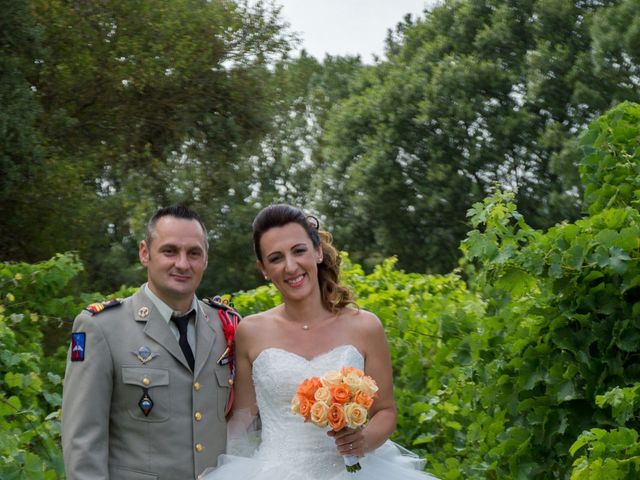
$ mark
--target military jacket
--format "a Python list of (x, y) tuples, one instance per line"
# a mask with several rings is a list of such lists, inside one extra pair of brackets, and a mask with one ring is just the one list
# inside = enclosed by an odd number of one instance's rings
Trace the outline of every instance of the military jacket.
[(195, 367), (192, 373), (171, 328), (142, 289), (121, 303), (96, 314), (84, 311), (76, 317), (73, 327), (75, 337), (69, 352), (63, 390), (62, 423), (62, 439), (67, 480), (111, 479), (116, 480), (163, 480), (194, 479), (205, 469), (216, 465), (218, 455), (224, 452), (226, 445), (225, 405), (229, 397), (231, 381), (229, 366), (216, 363), (227, 347), (216, 310), (200, 301), (197, 306)]

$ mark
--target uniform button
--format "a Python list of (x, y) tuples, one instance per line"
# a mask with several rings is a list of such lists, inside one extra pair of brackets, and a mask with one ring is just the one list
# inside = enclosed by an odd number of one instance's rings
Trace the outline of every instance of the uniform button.
[(234, 383), (234, 381), (231, 377), (228, 381), (229, 385), (233, 385)]
[(142, 383), (146, 386), (150, 385), (151, 381), (148, 377), (144, 377), (142, 381)]
[(195, 448), (196, 451), (198, 452), (202, 452), (204, 450), (204, 446), (200, 443), (196, 443)]
[(200, 421), (202, 419), (202, 415), (201, 412), (195, 412), (194, 417), (196, 421)]
[(201, 386), (199, 382), (195, 382), (193, 386), (194, 390), (199, 391), (201, 387)]

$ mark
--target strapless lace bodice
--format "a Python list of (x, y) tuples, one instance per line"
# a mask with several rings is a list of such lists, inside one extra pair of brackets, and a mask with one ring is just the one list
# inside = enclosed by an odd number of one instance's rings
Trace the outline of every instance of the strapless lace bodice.
[(349, 366), (364, 369), (364, 360), (360, 352), (352, 345), (343, 345), (309, 359), (279, 348), (267, 348), (260, 353), (253, 363), (253, 378), (258, 406), (262, 423), (262, 443), (257, 455), (272, 458), (289, 458), (293, 461), (303, 461), (306, 467), (319, 472), (326, 472), (327, 468), (344, 469), (343, 461), (336, 451), (333, 439), (325, 434), (327, 430), (303, 421), (302, 417), (291, 412), (291, 401), (299, 384), (306, 378), (323, 375), (327, 372)]

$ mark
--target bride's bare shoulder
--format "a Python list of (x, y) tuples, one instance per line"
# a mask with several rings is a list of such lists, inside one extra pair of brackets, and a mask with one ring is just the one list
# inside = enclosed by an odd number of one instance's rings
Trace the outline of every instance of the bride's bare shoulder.
[(346, 307), (340, 312), (344, 319), (349, 321), (355, 328), (370, 330), (370, 329), (377, 330), (383, 327), (382, 326), (380, 319), (372, 312), (360, 308)]
[(254, 314), (249, 315), (245, 317), (238, 323), (237, 334), (241, 336), (245, 336), (248, 335), (253, 336), (271, 327), (276, 319), (279, 317), (279, 307), (274, 307), (274, 308)]

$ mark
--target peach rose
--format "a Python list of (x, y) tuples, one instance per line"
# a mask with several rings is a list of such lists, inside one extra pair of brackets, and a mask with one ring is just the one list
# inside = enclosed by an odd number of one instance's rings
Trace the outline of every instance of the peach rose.
[(339, 385), (330, 387), (331, 394), (335, 403), (343, 404), (348, 402), (351, 397), (351, 393), (349, 389), (346, 385)]
[(327, 425), (328, 421), (329, 405), (323, 401), (319, 401), (314, 403), (310, 411), (310, 418), (311, 422), (318, 426), (322, 427)]
[(299, 396), (300, 401), (299, 408), (299, 412), (305, 419), (305, 421), (308, 421), (310, 416), (310, 412), (314, 402), (308, 399), (307, 397), (303, 396)]
[(358, 376), (359, 377), (363, 377), (365, 373), (361, 370), (357, 368), (353, 367), (344, 367), (340, 370), (343, 376), (347, 376), (352, 373)]
[(297, 390), (297, 394), (305, 397), (309, 399), (309, 400), (313, 400), (314, 398), (315, 391), (323, 385), (318, 377), (313, 377), (304, 380), (300, 385)]
[(316, 401), (323, 402), (327, 404), (331, 403), (332, 397), (332, 395), (330, 389), (326, 387), (321, 387), (316, 390), (314, 397)]
[(291, 411), (296, 414), (300, 414), (300, 400), (299, 395), (295, 394), (291, 402)]
[(333, 403), (329, 408), (327, 416), (329, 425), (334, 431), (338, 431), (345, 427), (346, 423), (345, 416), (342, 404)]
[(370, 409), (373, 403), (373, 398), (363, 391), (360, 391), (355, 394), (354, 398), (354, 402), (361, 405), (368, 410), (369, 409)]
[(357, 428), (361, 426), (366, 422), (367, 418), (367, 409), (363, 405), (356, 403), (347, 403), (344, 408), (344, 413), (346, 425), (351, 428)]
[(378, 390), (378, 387), (376, 383), (371, 377), (367, 376), (366, 376), (362, 378), (362, 384), (360, 388), (361, 390), (362, 391), (366, 393), (373, 398)]
[(356, 372), (351, 372), (343, 377), (343, 382), (349, 389), (353, 393), (357, 392), (361, 390), (362, 382), (362, 377), (358, 376)]
[(342, 384), (342, 379), (343, 377), (341, 373), (337, 371), (331, 371), (324, 374), (321, 378), (322, 384), (327, 387), (336, 386)]

